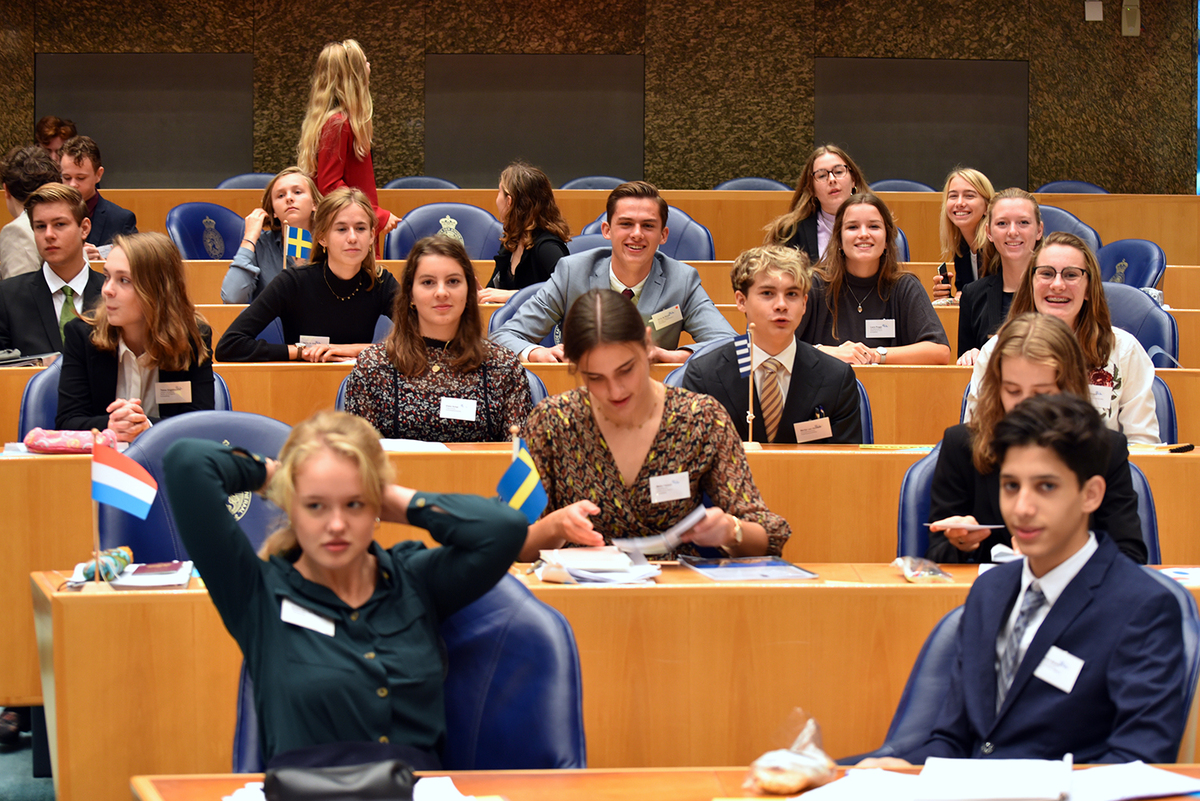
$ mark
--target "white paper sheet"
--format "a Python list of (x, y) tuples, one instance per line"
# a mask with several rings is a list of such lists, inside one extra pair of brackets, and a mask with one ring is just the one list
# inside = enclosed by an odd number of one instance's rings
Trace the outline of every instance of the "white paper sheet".
[(417, 440), (380, 438), (381, 448), (386, 452), (409, 453), (450, 452), (449, 448), (445, 443), (437, 442), (428, 442)]
[(1064, 760), (1004, 759), (949, 759), (933, 757), (927, 760), (921, 773), (916, 795), (917, 801), (1055, 801), (1066, 798), (1071, 786), (1071, 758), (1069, 754)]
[(890, 801), (914, 801), (919, 775), (898, 773), (880, 769), (855, 769), (847, 772), (843, 778), (805, 793), (797, 797), (802, 801), (862, 801), (866, 799), (886, 799)]
[(1117, 765), (1108, 765), (1074, 771), (1070, 801), (1117, 801), (1189, 794), (1200, 791), (1200, 780), (1180, 775), (1147, 765), (1140, 761)]

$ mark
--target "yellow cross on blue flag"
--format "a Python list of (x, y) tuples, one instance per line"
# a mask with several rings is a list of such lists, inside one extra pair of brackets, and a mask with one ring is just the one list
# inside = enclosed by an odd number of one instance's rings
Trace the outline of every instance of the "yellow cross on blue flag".
[(286, 240), (286, 255), (293, 258), (306, 260), (310, 258), (312, 246), (312, 234), (309, 230), (288, 226)]
[(518, 457), (513, 461), (500, 480), (497, 487), (497, 493), (509, 506), (522, 512), (532, 524), (537, 520), (548, 503), (548, 499), (535, 465), (523, 439), (520, 439)]

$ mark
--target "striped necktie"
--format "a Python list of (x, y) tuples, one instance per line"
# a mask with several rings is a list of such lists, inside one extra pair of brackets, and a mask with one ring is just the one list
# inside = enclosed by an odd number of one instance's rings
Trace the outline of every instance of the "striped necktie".
[(67, 322), (78, 317), (73, 300), (75, 293), (70, 286), (63, 285), (62, 290), (64, 297), (64, 301), (61, 309), (58, 323), (60, 332), (60, 338), (64, 338), (64, 327)]
[(774, 442), (781, 418), (783, 399), (779, 384), (778, 372), (782, 369), (782, 364), (773, 358), (768, 358), (761, 366), (766, 372), (762, 379), (760, 389), (760, 398), (764, 421), (764, 425), (768, 442)]
[(1018, 657), (1021, 642), (1032, 619), (1046, 602), (1045, 596), (1036, 583), (1031, 583), (1024, 596), (1021, 608), (1013, 627), (1005, 643), (1004, 651), (999, 660), (999, 669), (997, 673), (997, 697), (996, 710), (999, 711), (1010, 688), (1020, 661)]

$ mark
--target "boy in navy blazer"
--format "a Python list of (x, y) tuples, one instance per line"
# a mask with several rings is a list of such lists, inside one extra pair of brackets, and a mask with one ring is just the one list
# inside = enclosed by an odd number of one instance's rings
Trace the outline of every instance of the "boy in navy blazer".
[(91, 227), (87, 240), (86, 252), (89, 259), (103, 259), (107, 251), (103, 254), (98, 248), (111, 244), (113, 237), (119, 234), (130, 234), (137, 233), (135, 214), (102, 197), (97, 187), (104, 174), (99, 147), (95, 141), (86, 136), (75, 136), (63, 144), (61, 154), (62, 182), (77, 189), (81, 194), (87, 206)]
[[(928, 740), (903, 758), (919, 764), (929, 757), (1058, 759), (1070, 752), (1077, 763), (1174, 762), (1185, 727), (1185, 663), (1180, 608), (1172, 593), (1122, 554), (1102, 532), (1088, 532), (1088, 517), (1104, 497), (1108, 442), (1099, 416), (1088, 401), (1068, 395), (1043, 395), (1024, 400), (997, 425), (992, 445), (1000, 461), (1000, 503), (1003, 516), (1024, 559), (995, 567), (978, 577), (968, 597), (959, 629), (958, 656), (948, 678), (946, 699)], [(884, 768), (897, 762), (887, 758), (863, 761)]]

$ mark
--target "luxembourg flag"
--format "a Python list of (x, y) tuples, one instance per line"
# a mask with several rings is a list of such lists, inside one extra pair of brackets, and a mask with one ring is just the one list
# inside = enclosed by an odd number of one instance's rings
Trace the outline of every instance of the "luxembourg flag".
[(120, 509), (144, 520), (147, 516), (157, 493), (157, 481), (137, 462), (106, 445), (97, 443), (93, 446), (92, 473), (92, 499)]

